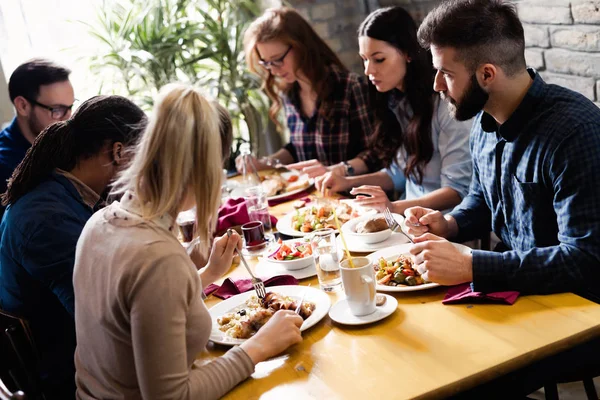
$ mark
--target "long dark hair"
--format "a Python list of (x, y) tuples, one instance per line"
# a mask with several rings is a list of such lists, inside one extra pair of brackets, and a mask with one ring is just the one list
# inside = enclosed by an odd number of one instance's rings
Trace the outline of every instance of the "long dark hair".
[(411, 61), (407, 66), (404, 84), (406, 98), (413, 111), (413, 115), (404, 133), (395, 115), (389, 108), (388, 103), (391, 92), (379, 93), (370, 81), (369, 88), (375, 115), (375, 130), (370, 142), (371, 150), (387, 168), (395, 159), (399, 148), (403, 145), (409, 157), (405, 170), (406, 177), (412, 174), (421, 184), (424, 166), (431, 160), (433, 153), (433, 146), (431, 134), (431, 122), (433, 114), (433, 81), (434, 73), (429, 52), (421, 48), (417, 40), (417, 28), (413, 19), (407, 11), (400, 7), (389, 7), (374, 11), (363, 21), (358, 30), (358, 37), (363, 36), (386, 42), (404, 53)]
[(130, 100), (120, 96), (95, 96), (81, 104), (81, 105), (69, 120), (55, 123), (49, 126), (38, 136), (22, 161), (14, 171), (8, 182), (7, 190), (2, 196), (2, 204), (6, 206), (13, 203), (33, 189), (47, 177), (56, 167), (70, 172), (75, 168), (78, 162), (98, 154), (106, 144), (121, 142), (127, 147), (135, 142), (143, 130), (146, 119), (144, 112)]
[(281, 127), (277, 117), (282, 107), (282, 101), (280, 94), (289, 95), (295, 86), (278, 82), (273, 74), (258, 65), (259, 55), (255, 44), (278, 40), (294, 48), (298, 62), (297, 70), (301, 71), (310, 82), (314, 90), (318, 95), (318, 100), (323, 107), (319, 110), (329, 110), (328, 98), (332, 91), (335, 83), (329, 78), (333, 67), (342, 72), (348, 72), (348, 70), (333, 51), (302, 16), (292, 8), (284, 7), (266, 9), (264, 14), (252, 23), (247, 30), (244, 37), (246, 60), (249, 70), (263, 78), (263, 88), (272, 102), (269, 113), (271, 119), (280, 129)]

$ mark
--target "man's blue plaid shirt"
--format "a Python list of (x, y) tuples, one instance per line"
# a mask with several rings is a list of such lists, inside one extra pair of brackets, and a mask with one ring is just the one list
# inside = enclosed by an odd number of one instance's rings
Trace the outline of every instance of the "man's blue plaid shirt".
[(451, 214), (459, 224), (459, 241), (473, 238), (492, 229), (511, 250), (502, 253), (483, 251), (473, 251), (473, 285), (475, 291), (490, 292), (510, 289), (526, 293), (548, 293), (568, 291), (600, 293), (600, 109), (582, 95), (559, 86), (546, 84), (538, 74), (529, 70), (534, 80), (521, 104), (506, 122), (498, 127), (492, 116), (482, 111), (475, 119), (471, 133), (470, 143), (473, 160), (473, 178), (469, 193)]

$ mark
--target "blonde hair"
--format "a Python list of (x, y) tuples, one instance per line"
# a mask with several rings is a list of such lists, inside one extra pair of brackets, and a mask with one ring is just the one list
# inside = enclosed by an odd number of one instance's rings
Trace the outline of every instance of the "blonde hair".
[(142, 217), (149, 219), (159, 217), (166, 214), (176, 215), (189, 192), (193, 193), (196, 205), (196, 233), (204, 246), (202, 250), (207, 251), (216, 220), (215, 216), (220, 202), (220, 189), (222, 178), (222, 170), (221, 141), (219, 131), (219, 116), (214, 106), (196, 88), (179, 84), (166, 85), (161, 91), (148, 126), (138, 144), (138, 148), (130, 166), (123, 172), (115, 183), (113, 192), (122, 193), (127, 190), (133, 190), (140, 200)]
[(286, 7), (268, 8), (262, 16), (255, 20), (248, 28), (244, 35), (244, 45), (246, 62), (250, 71), (261, 77), (263, 81), (263, 88), (272, 102), (269, 112), (270, 117), (277, 127), (282, 128), (277, 116), (283, 106), (280, 94), (287, 95), (294, 87), (277, 80), (271, 72), (259, 66), (260, 57), (255, 44), (277, 40), (291, 46), (296, 54), (297, 65), (296, 70), (302, 72), (311, 83), (322, 105), (327, 105), (328, 97), (333, 90), (334, 83), (329, 78), (332, 67), (336, 67), (339, 71), (349, 72), (335, 53), (296, 10)]

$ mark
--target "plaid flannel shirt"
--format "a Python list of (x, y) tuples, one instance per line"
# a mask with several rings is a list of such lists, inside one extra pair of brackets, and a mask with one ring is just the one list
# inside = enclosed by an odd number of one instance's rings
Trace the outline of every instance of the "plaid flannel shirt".
[(290, 141), (285, 147), (292, 155), (295, 161), (303, 161), (313, 159), (317, 159), (325, 165), (333, 165), (363, 155), (367, 147), (367, 140), (372, 131), (372, 115), (368, 108), (368, 83), (356, 74), (349, 72), (341, 71), (333, 65), (330, 79), (334, 82), (333, 89), (326, 102), (317, 105), (315, 113), (309, 117), (302, 116), (297, 84), (283, 100), (290, 136)]
[(491, 228), (511, 250), (502, 253), (473, 250), (473, 286), (476, 291), (489, 292), (504, 290), (515, 290), (525, 293), (548, 293), (568, 291), (595, 296), (600, 292), (600, 109), (582, 95), (559, 86), (546, 84), (534, 70), (529, 71), (534, 80), (523, 101), (507, 121), (498, 127), (492, 116), (482, 111), (476, 118), (471, 132), (470, 144), (473, 161), (473, 177), (469, 194), (451, 214), (456, 219), (459, 229), (458, 242), (487, 231)]

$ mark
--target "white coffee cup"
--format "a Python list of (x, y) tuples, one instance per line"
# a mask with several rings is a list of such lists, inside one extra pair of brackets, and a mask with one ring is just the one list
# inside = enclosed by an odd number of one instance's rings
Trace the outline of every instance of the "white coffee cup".
[(376, 301), (375, 276), (373, 267), (367, 257), (354, 257), (352, 260), (355, 268), (350, 267), (349, 259), (343, 260), (340, 264), (341, 275), (347, 302), (352, 314), (356, 316), (363, 316), (375, 312), (376, 308)]

